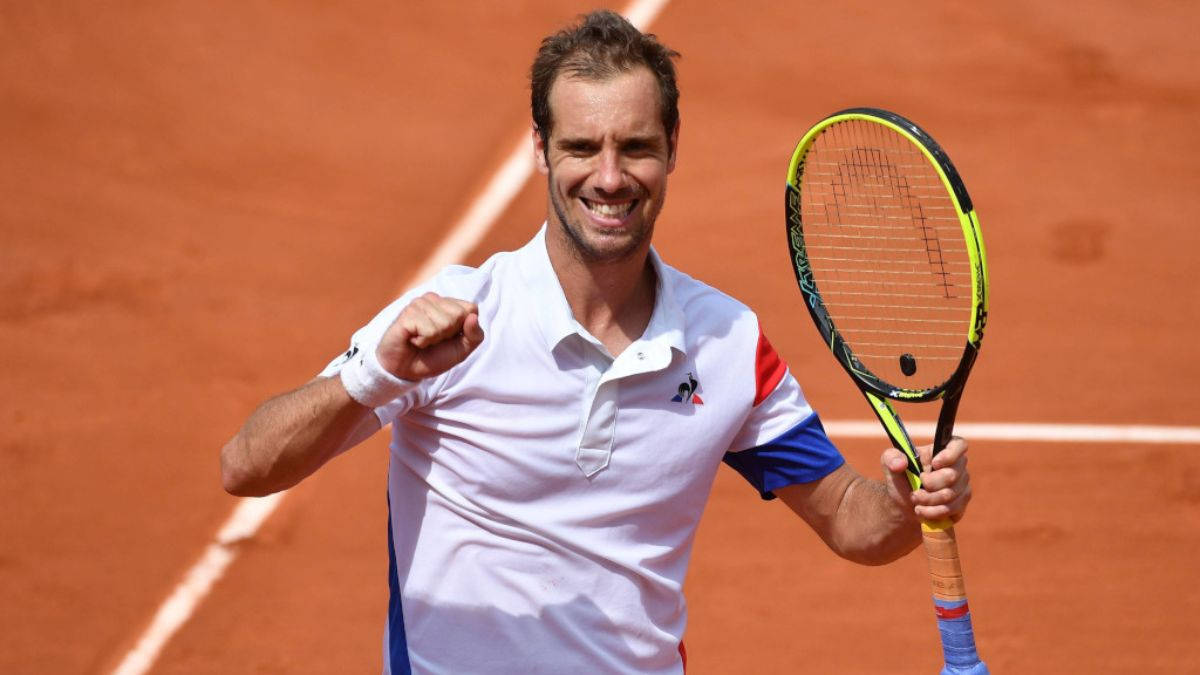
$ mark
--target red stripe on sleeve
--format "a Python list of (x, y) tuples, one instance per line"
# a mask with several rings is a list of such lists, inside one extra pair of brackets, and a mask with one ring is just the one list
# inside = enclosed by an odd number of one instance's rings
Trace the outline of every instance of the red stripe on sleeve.
[(756, 376), (756, 394), (753, 406), (757, 406), (765, 400), (781, 381), (787, 369), (786, 365), (779, 356), (762, 332), (760, 326), (760, 333), (757, 348), (755, 372)]

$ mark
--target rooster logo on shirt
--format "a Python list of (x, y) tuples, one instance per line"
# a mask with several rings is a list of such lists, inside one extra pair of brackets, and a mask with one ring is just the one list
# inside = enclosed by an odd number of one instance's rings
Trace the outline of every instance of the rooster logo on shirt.
[(678, 385), (677, 393), (671, 400), (675, 402), (691, 403), (697, 405), (702, 405), (703, 401), (696, 393), (698, 386), (698, 381), (693, 374), (689, 372), (687, 381)]

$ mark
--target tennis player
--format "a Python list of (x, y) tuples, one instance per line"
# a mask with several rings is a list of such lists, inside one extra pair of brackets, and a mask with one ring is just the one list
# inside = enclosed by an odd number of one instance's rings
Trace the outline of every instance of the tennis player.
[(308, 384), (264, 402), (221, 452), (224, 487), (237, 495), (263, 495), (293, 486), (333, 458), (390, 424), (389, 516), (390, 602), (384, 638), (385, 673), (682, 673), (685, 606), (682, 589), (698, 520), (721, 461), (733, 466), (764, 499), (779, 497), (812, 527), (837, 555), (866, 564), (883, 564), (904, 555), (920, 543), (919, 519), (961, 518), (971, 496), (963, 441), (957, 438), (933, 461), (921, 491), (911, 492), (904, 477), (905, 458), (893, 449), (882, 453), (883, 481), (866, 479), (846, 465), (750, 308), (666, 265), (650, 244), (676, 160), (680, 130), (674, 52), (612, 12), (598, 11), (543, 41), (532, 68), (533, 139), (538, 170), (547, 178), (547, 220), (524, 248), (494, 255), (477, 269), (452, 266), (405, 294), (352, 336), (349, 348)]

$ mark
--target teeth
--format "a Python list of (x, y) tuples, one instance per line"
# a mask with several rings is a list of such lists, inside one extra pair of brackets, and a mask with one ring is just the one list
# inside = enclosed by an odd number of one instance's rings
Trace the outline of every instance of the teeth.
[(583, 200), (588, 209), (592, 212), (602, 217), (611, 218), (619, 218), (624, 216), (630, 212), (634, 204), (634, 201), (630, 201), (619, 204), (608, 204), (593, 202), (587, 200)]

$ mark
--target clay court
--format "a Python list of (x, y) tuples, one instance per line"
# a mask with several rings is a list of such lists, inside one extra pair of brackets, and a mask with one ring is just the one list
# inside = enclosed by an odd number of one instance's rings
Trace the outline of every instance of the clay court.
[[(350, 334), (413, 280), (528, 132), (528, 65), (540, 37), (593, 6), (583, 2), (338, 3), (220, 2), (202, 3), (3, 3), (0, 16), (0, 396), (0, 673), (108, 673), (124, 660), (240, 502), (220, 490), (217, 452), (261, 399), (305, 382), (346, 346)], [(820, 342), (799, 300), (784, 244), (783, 177), (792, 148), (805, 129), (827, 113), (857, 104), (893, 109), (923, 124), (951, 154), (977, 205), (988, 249), (993, 292), (988, 335), (959, 412), (962, 423), (1165, 426), (1137, 441), (971, 438), (973, 503), (958, 531), (981, 654), (995, 673), (1199, 673), (1197, 554), (1200, 549), (1200, 443), (1168, 441), (1167, 431), (1198, 434), (1200, 352), (1186, 336), (1200, 326), (1200, 289), (1194, 281), (1200, 199), (1199, 5), (1172, 2), (798, 3), (673, 0), (647, 28), (681, 53), (681, 154), (655, 240), (666, 261), (750, 304), (824, 420), (869, 420), (869, 409)], [(922, 555), (874, 569), (839, 561), (783, 505), (763, 502), (732, 471), (721, 469), (697, 539), (688, 585), (688, 673), (933, 673), (942, 663)], [(252, 536), (226, 537), (227, 567), (157, 654), (151, 672), (378, 672), (387, 594), (385, 435), (379, 435), (290, 491)], [(469, 265), (525, 242), (545, 217), (544, 186), (535, 176), (490, 216), (488, 234), (461, 257)], [(852, 465), (873, 476), (886, 438), (834, 434)]]

